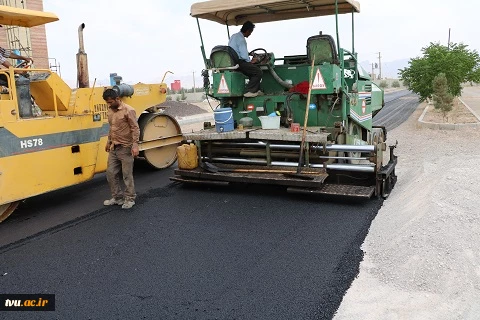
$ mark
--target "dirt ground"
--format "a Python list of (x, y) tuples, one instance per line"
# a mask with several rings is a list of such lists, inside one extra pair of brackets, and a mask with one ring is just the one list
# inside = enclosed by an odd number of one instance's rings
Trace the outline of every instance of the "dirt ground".
[[(423, 110), (421, 104), (408, 121), (389, 133), (387, 143), (399, 142), (396, 151), (399, 160), (396, 169), (398, 182), (376, 217), (362, 246), (365, 258), (360, 265), (359, 273), (344, 298), (334, 319), (430, 320), (455, 319), (469, 320), (480, 319), (480, 251), (477, 246), (480, 241), (480, 178), (478, 145), (480, 140), (480, 127), (455, 130), (434, 130), (415, 126)], [(464, 115), (462, 108), (457, 108), (452, 118), (462, 119)]]
[(445, 118), (440, 110), (435, 109), (433, 105), (429, 105), (429, 106), (425, 115), (423, 121), (429, 122), (442, 123), (458, 124), (463, 123), (477, 123), (478, 119), (460, 102), (458, 98), (455, 98), (453, 107), (451, 111), (447, 113)]

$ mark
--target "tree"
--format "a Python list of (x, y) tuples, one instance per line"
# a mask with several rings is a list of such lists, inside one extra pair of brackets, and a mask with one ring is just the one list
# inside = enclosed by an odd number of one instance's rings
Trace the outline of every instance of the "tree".
[(409, 67), (398, 70), (401, 77), (408, 89), (420, 95), (420, 100), (423, 101), (432, 96), (433, 92), (432, 84), (435, 77), (441, 73), (445, 74), (448, 85), (448, 91), (454, 96), (460, 96), (462, 88), (461, 84), (465, 82), (476, 81), (480, 81), (480, 56), (476, 50), (469, 50), (467, 45), (461, 43), (459, 44), (451, 43), (449, 48), (438, 43), (430, 43), (429, 47), (422, 48), (423, 57), (412, 58), (409, 62)]
[(445, 118), (447, 113), (452, 110), (453, 95), (448, 92), (449, 87), (448, 86), (446, 75), (443, 73), (439, 73), (434, 79), (432, 83), (433, 91), (432, 95), (435, 109), (441, 110), (443, 113), (443, 117)]

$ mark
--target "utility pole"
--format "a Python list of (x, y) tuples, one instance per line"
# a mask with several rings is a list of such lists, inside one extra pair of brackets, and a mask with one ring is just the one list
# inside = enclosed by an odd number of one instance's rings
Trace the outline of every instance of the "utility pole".
[(378, 52), (379, 68), (379, 78), (381, 81), (382, 77), (382, 71), (381, 58), (381, 54), (382, 53)]
[(375, 80), (375, 75), (374, 71), (375, 67), (375, 63), (372, 63), (372, 71), (371, 76), (372, 80)]
[(196, 91), (195, 86), (195, 71), (193, 71), (193, 93), (197, 92)]
[(447, 49), (449, 52), (450, 44), (450, 40), (451, 32), (451, 28), (449, 28), (448, 39), (448, 47), (447, 48), (449, 49)]

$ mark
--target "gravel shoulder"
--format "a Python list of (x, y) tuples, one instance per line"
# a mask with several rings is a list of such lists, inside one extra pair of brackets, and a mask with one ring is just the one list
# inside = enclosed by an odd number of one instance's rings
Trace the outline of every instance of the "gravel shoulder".
[(478, 247), (480, 232), (478, 225), (480, 218), (480, 172), (477, 168), (480, 161), (478, 142), (480, 138), (480, 129), (473, 128), (451, 131), (434, 130), (421, 128), (416, 125), (425, 105), (421, 104), (407, 122), (388, 133), (389, 144), (399, 141), (396, 151), (399, 161), (397, 167), (398, 182), (392, 193), (378, 213), (362, 246), (365, 255), (360, 267), (359, 274), (346, 294), (334, 319), (473, 319), (480, 319), (480, 254)]

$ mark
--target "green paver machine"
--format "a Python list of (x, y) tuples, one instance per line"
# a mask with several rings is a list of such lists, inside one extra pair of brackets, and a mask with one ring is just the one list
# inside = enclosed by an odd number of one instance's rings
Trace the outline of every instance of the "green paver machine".
[[(396, 182), (395, 168), (397, 161), (394, 151), (395, 146), (390, 146), (387, 155), (386, 128), (372, 126), (372, 118), (384, 105), (384, 93), (371, 79), (359, 64), (354, 48), (353, 16), (360, 11), (359, 2), (351, 0), (253, 0), (236, 1), (214, 0), (196, 3), (191, 6), (191, 16), (196, 18), (202, 44), (201, 48), (206, 68), (203, 73), (207, 95), (218, 100), (222, 111), (215, 114), (216, 127), (184, 134), (184, 138), (193, 141), (197, 147), (199, 166), (194, 169), (177, 169), (172, 180), (190, 183), (227, 184), (237, 182), (284, 185), (289, 192), (353, 196), (369, 198), (373, 195), (387, 197)], [(248, 98), (243, 96), (248, 78), (238, 70), (237, 57), (230, 47), (224, 45), (214, 46), (209, 57), (205, 53), (199, 19), (215, 21), (228, 27), (241, 25), (247, 21), (258, 23), (322, 16), (336, 15), (336, 44), (333, 35), (321, 34), (306, 36), (306, 48), (299, 48), (300, 54), (280, 57), (262, 48), (253, 50), (250, 55), (256, 57), (263, 73), (260, 89), (266, 94)], [(338, 14), (352, 14), (352, 52), (339, 47)], [(225, 131), (222, 124), (229, 119), (229, 112), (233, 120), (233, 126)], [(263, 120), (274, 123), (273, 127), (266, 126)], [(270, 120), (269, 115), (280, 115)], [(210, 84), (210, 74), (214, 80)]]

